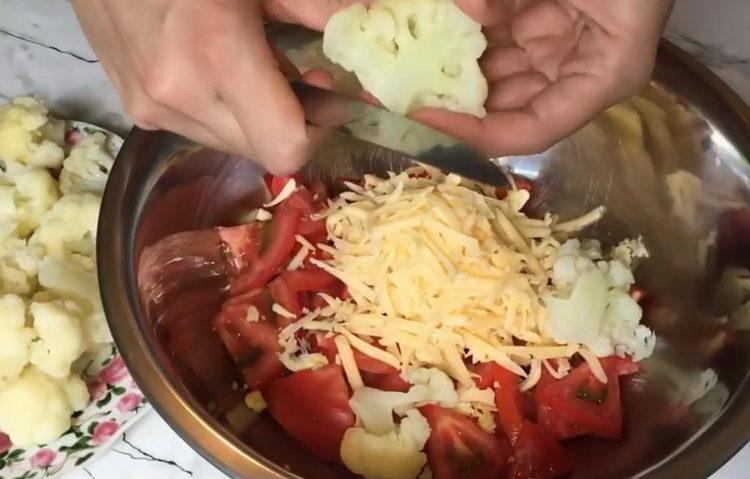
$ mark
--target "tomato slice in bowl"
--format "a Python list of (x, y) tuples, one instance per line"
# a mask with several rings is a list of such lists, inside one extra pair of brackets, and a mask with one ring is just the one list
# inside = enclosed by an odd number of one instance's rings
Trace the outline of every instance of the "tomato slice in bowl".
[(329, 365), (316, 369), (308, 369), (271, 381), (262, 391), (270, 413), (287, 433), (319, 458), (331, 462), (340, 462), (340, 444), (347, 429), (355, 425), (355, 417), (348, 403), (350, 396), (342, 368), (337, 365)]
[(420, 412), (426, 417), (432, 431), (426, 445), (426, 451), (429, 464), (435, 479), (496, 479), (504, 476), (508, 468), (512, 450), (510, 443), (485, 431), (470, 418), (452, 410), (435, 405), (428, 405), (420, 408)]
[(573, 471), (573, 464), (569, 456), (551, 432), (539, 425), (528, 421), (524, 421), (514, 446), (513, 463), (511, 475), (511, 479), (558, 479), (568, 477)]
[(639, 366), (629, 359), (613, 357), (599, 359), (608, 379), (606, 386), (599, 382), (593, 374), (588, 364), (584, 363), (575, 368), (565, 377), (559, 380), (546, 378), (537, 385), (537, 411), (539, 423), (547, 428), (559, 438), (570, 438), (590, 434), (613, 440), (621, 439), (622, 433), (623, 414), (621, 403), (619, 377), (636, 373)]
[(479, 363), (470, 367), (471, 371), (479, 377), (475, 380), (478, 387), (482, 389), (494, 388), (497, 408), (497, 419), (502, 428), (502, 432), (514, 445), (525, 418), (533, 417), (533, 401), (519, 390), (520, 378), (513, 373), (496, 363)]
[[(226, 302), (222, 310), (214, 320), (214, 326), (221, 339), (240, 370), (249, 388), (257, 389), (269, 380), (281, 375), (285, 370), (278, 357), (280, 349), (278, 342), (278, 330), (266, 317), (267, 308), (260, 304), (264, 299), (262, 291), (256, 291), (237, 298), (233, 298)], [(252, 320), (248, 317), (248, 311), (250, 307), (254, 307), (258, 310), (259, 318)]]

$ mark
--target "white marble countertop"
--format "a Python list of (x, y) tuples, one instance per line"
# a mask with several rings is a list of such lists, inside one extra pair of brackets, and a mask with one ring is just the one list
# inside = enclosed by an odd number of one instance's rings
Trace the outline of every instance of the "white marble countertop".
[[(33, 94), (47, 99), (55, 114), (95, 123), (121, 133), (125, 133), (131, 124), (123, 115), (120, 103), (77, 26), (68, 2), (57, 0), (0, 0), (0, 96), (0, 100), (26, 94)], [(668, 36), (708, 65), (745, 99), (750, 102), (750, 2), (746, 0), (724, 0), (717, 2), (702, 0), (678, 0), (678, 5), (668, 27)], [(155, 413), (151, 412), (119, 441), (110, 452), (66, 479), (146, 479), (173, 478), (220, 479), (226, 477), (204, 460), (176, 435)], [(750, 469), (750, 445), (710, 479), (738, 479), (747, 477)]]

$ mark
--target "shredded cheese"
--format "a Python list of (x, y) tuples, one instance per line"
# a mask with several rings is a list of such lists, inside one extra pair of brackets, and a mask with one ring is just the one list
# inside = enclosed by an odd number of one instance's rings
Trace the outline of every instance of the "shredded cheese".
[[(300, 266), (311, 250), (318, 249), (331, 254), (332, 260), (311, 259), (310, 262), (344, 282), (353, 300), (344, 301), (327, 298), (328, 307), (313, 317), (308, 316), (291, 327), (295, 331), (282, 332), (281, 346), (292, 348), (299, 347), (291, 338), (299, 329), (337, 332), (340, 360), (350, 382), (361, 384), (349, 352), (354, 349), (403, 371), (424, 367), (439, 367), (465, 388), (474, 384), (465, 362), (467, 358), (477, 362), (493, 361), (525, 379), (524, 387), (531, 388), (541, 374), (542, 360), (568, 358), (580, 350), (579, 344), (555, 344), (547, 328), (547, 313), (541, 298), (550, 292), (551, 267), (561, 242), (553, 236), (556, 232), (569, 233), (595, 222), (604, 212), (600, 208), (577, 220), (559, 224), (553, 216), (532, 220), (519, 211), (528, 200), (528, 193), (510, 195), (504, 201), (488, 195), (478, 184), (430, 170), (428, 175), (391, 174), (385, 179), (367, 175), (363, 186), (347, 183), (350, 190), (339, 195), (320, 216), (325, 219), (330, 244), (309, 245), (298, 238), (303, 247), (290, 263), (290, 270)], [(278, 305), (273, 309), (287, 315)], [(523, 368), (531, 366), (531, 375)]]
[(350, 386), (354, 390), (364, 387), (364, 384), (355, 361), (353, 351), (346, 337), (339, 335), (334, 340), (342, 365)]

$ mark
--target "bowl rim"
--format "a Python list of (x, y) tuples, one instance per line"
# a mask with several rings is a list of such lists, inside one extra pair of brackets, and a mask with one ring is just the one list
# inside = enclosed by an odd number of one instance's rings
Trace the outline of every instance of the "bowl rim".
[[(143, 208), (144, 197), (139, 192), (154, 185), (141, 181), (130, 182), (147, 171), (163, 168), (163, 164), (144, 165), (137, 158), (157, 156), (146, 154), (158, 144), (160, 156), (169, 157), (164, 150), (174, 153), (196, 147), (192, 142), (165, 132), (147, 132), (136, 127), (129, 133), (114, 165), (103, 198), (98, 227), (97, 258), (100, 289), (106, 317), (116, 343), (132, 375), (156, 411), (194, 450), (230, 477), (244, 477), (252, 472), (252, 477), (274, 479), (295, 478), (299, 476), (262, 456), (229, 434), (190, 398), (182, 395), (179, 385), (159, 365), (157, 352), (148, 343), (137, 319), (140, 304), (135, 286), (132, 245)], [(749, 375), (743, 379), (735, 393), (719, 414), (678, 449), (658, 463), (630, 477), (637, 478), (669, 479), (675, 477), (708, 477), (732, 458), (750, 439), (750, 382)], [(746, 157), (750, 157), (750, 107), (724, 81), (693, 57), (664, 38), (659, 47), (659, 60), (673, 65), (709, 90), (730, 111), (731, 119), (740, 129), (741, 149)], [(135, 197), (138, 201), (124, 201)]]

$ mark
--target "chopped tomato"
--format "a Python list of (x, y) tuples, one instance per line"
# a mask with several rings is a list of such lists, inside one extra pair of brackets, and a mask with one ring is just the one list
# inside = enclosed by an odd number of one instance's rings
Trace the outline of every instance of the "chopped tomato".
[(298, 317), (301, 312), (301, 307), (299, 297), (297, 293), (291, 289), (288, 282), (284, 280), (283, 276), (279, 276), (270, 282), (268, 286), (271, 295), (274, 301), (291, 313)]
[(431, 428), (431, 433), (426, 445), (426, 451), (429, 465), (433, 472), (435, 479), (496, 479), (505, 476), (512, 450), (510, 443), (483, 430), (472, 419), (453, 410), (434, 405), (420, 407), (420, 412), (425, 416)]
[(282, 177), (279, 177), (271, 175), (266, 175), (264, 178), (267, 187), (272, 196), (275, 197), (279, 195), (288, 181), (293, 178), (298, 185), (300, 185), (302, 181), (301, 175), (295, 173), (294, 175)]
[(363, 381), (366, 386), (384, 391), (403, 392), (408, 392), (412, 386), (405, 380), (404, 380), (398, 372), (393, 373), (379, 374), (362, 371), (361, 374)]
[(568, 438), (591, 434), (615, 440), (622, 436), (622, 414), (619, 377), (637, 372), (639, 367), (632, 360), (615, 357), (608, 357), (600, 360), (608, 379), (606, 386), (598, 382), (587, 363), (583, 363), (570, 372), (565, 378), (558, 380), (546, 378), (537, 385), (537, 410), (539, 423), (547, 428), (560, 438)]
[(355, 417), (349, 405), (349, 390), (344, 377), (342, 368), (337, 365), (329, 365), (316, 369), (310, 369), (297, 372), (286, 377), (275, 379), (264, 388), (263, 395), (270, 413), (283, 428), (302, 445), (321, 459), (332, 462), (340, 462), (339, 451), (344, 432), (355, 425)]
[(291, 290), (296, 292), (311, 291), (324, 291), (337, 285), (338, 279), (329, 273), (319, 268), (312, 268), (284, 272), (281, 276), (289, 286)]
[(286, 210), (290, 209), (298, 211), (305, 217), (307, 217), (316, 212), (316, 206), (311, 193), (306, 187), (302, 186), (296, 189), (291, 195), (281, 202), (281, 204), (277, 206), (277, 210)]
[[(530, 194), (534, 186), (529, 179), (523, 177), (515, 176), (513, 177), (515, 184), (517, 190), (523, 190), (528, 191)], [(508, 196), (509, 189), (504, 187), (496, 187), (495, 194), (498, 199), (504, 199)]]
[[(229, 300), (214, 321), (214, 327), (240, 370), (248, 386), (252, 389), (256, 389), (269, 380), (281, 375), (284, 369), (278, 357), (279, 349), (277, 328), (264, 317), (265, 308), (256, 306), (262, 299), (262, 293), (258, 291), (237, 299)], [(247, 313), (250, 306), (257, 307), (260, 317), (255, 321), (249, 320)]]
[[(398, 370), (390, 365), (363, 353), (353, 348), (355, 362), (359, 370), (378, 375), (389, 375), (393, 374), (398, 375)], [(334, 363), (336, 355), (338, 351), (336, 346), (334, 337), (326, 337), (322, 335), (318, 335), (316, 339), (316, 349), (327, 357), (330, 363)]]
[(526, 420), (519, 432), (514, 448), (513, 462), (511, 479), (559, 479), (569, 476), (573, 471), (573, 464), (567, 453), (553, 435), (543, 427)]
[(475, 381), (480, 389), (494, 388), (497, 407), (497, 418), (502, 427), (502, 431), (511, 443), (515, 443), (525, 416), (530, 417), (529, 410), (534, 407), (528, 405), (529, 399), (519, 390), (520, 378), (513, 373), (498, 364), (494, 363), (481, 363), (471, 366), (471, 371), (479, 376)]
[(247, 291), (262, 287), (269, 281), (279, 268), (289, 257), (296, 242), (294, 237), (301, 218), (300, 212), (294, 209), (283, 209), (276, 212), (272, 221), (272, 236), (268, 241), (265, 249), (247, 271), (234, 281), (230, 288), (232, 293)]

